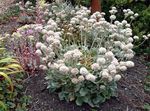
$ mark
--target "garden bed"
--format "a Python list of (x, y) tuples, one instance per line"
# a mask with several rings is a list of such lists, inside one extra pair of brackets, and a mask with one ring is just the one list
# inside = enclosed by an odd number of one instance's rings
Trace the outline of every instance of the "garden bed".
[(47, 91), (45, 83), (46, 81), (44, 79), (45, 75), (43, 73), (39, 73), (39, 74), (30, 78), (26, 80), (25, 85), (26, 89), (26, 93), (27, 95), (31, 95), (32, 99), (32, 103), (29, 108), (29, 111), (142, 111), (144, 110), (143, 107), (145, 103), (150, 103), (150, 96), (145, 93), (144, 90), (144, 80), (147, 74), (147, 67), (144, 65), (145, 61), (140, 57), (135, 57), (133, 61), (135, 62), (135, 67), (125, 72), (124, 71), (124, 76), (121, 80), (118, 85), (118, 96), (117, 98), (113, 98), (104, 103), (105, 104), (100, 105), (100, 108), (96, 109), (92, 108), (87, 105), (82, 106), (84, 107), (79, 107), (74, 104), (76, 103), (68, 103), (64, 101), (60, 101), (57, 95), (55, 94), (50, 94), (48, 90)]

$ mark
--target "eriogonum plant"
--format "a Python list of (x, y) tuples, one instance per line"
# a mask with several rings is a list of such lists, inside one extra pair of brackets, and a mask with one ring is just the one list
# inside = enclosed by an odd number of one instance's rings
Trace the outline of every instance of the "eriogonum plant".
[[(40, 68), (48, 72), (46, 78), (48, 82), (48, 88), (52, 91), (57, 91), (61, 100), (73, 101), (75, 100), (77, 105), (82, 105), (82, 103), (87, 103), (91, 106), (97, 106), (101, 103), (108, 99), (112, 96), (116, 96), (116, 81), (120, 80), (122, 75), (120, 71), (125, 71), (129, 68), (133, 67), (134, 63), (130, 59), (134, 57), (133, 46), (132, 42), (136, 39), (138, 39), (137, 35), (133, 37), (131, 26), (130, 23), (139, 15), (128, 9), (124, 11), (125, 19), (121, 21), (117, 21), (115, 14), (117, 13), (117, 9), (114, 6), (110, 11), (110, 22), (106, 21), (104, 17), (105, 13), (96, 12), (90, 16), (90, 10), (85, 7), (76, 7), (71, 10), (67, 7), (63, 9), (59, 10), (63, 5), (59, 6), (61, 4), (51, 4), (53, 5), (50, 13), (52, 17), (46, 24), (42, 26), (42, 31), (41, 31), (43, 42), (36, 42), (36, 52), (41, 58), (41, 63)], [(132, 20), (128, 23), (126, 19), (130, 18)]]

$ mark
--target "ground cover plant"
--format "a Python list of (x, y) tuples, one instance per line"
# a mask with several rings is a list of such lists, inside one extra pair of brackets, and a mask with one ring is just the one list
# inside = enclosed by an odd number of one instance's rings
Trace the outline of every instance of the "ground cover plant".
[[(58, 91), (60, 99), (63, 100), (71, 101), (75, 100), (77, 105), (82, 105), (83, 102), (87, 103), (93, 107), (96, 106), (112, 96), (115, 96), (116, 82), (121, 78), (120, 71), (125, 71), (129, 67), (133, 67), (134, 63), (128, 60), (134, 57), (134, 52), (132, 51), (133, 45), (132, 43), (134, 39), (138, 39), (137, 35), (132, 38), (132, 30), (129, 23), (125, 19), (121, 22), (117, 21), (115, 14), (117, 11), (114, 6), (110, 11), (110, 22), (107, 22), (104, 17), (105, 13), (101, 13), (97, 12), (90, 16), (90, 10), (84, 7), (78, 7), (74, 8), (65, 4), (53, 3), (50, 8), (51, 16), (50, 14), (51, 19), (47, 23), (43, 25), (38, 27), (41, 31), (41, 35), (42, 41), (39, 41), (36, 45), (36, 52), (41, 58), (43, 64), (38, 67), (44, 70), (48, 70), (48, 75), (46, 78), (48, 81), (48, 88), (52, 91)], [(138, 15), (129, 9), (123, 11), (125, 14), (125, 18), (130, 17), (132, 22)], [(71, 9), (71, 12), (67, 11)]]

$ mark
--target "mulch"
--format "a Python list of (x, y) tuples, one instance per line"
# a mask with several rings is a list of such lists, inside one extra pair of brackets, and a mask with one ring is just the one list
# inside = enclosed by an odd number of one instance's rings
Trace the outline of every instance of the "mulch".
[(135, 67), (130, 69), (127, 71), (123, 73), (123, 77), (119, 83), (118, 81), (118, 97), (114, 98), (112, 98), (104, 103), (99, 106), (101, 107), (94, 109), (96, 108), (92, 108), (87, 105), (86, 104), (80, 107), (75, 105), (75, 103), (73, 102), (68, 103), (65, 101), (60, 101), (57, 95), (58, 94), (53, 94), (49, 92), (46, 88), (46, 82), (44, 78), (45, 76), (45, 74), (40, 72), (36, 75), (32, 76), (32, 77), (27, 79), (24, 85), (26, 88), (26, 94), (31, 96), (32, 98), (32, 103), (29, 108), (29, 111), (144, 111), (143, 107), (145, 103), (150, 103), (150, 96), (144, 92), (144, 81), (146, 77), (147, 73), (147, 67), (144, 65), (145, 61), (140, 57), (136, 57), (132, 60), (135, 62)]

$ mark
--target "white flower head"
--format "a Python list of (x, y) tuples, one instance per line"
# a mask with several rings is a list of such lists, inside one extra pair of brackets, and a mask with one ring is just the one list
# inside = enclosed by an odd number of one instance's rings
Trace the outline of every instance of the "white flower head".
[(97, 77), (92, 74), (88, 74), (85, 76), (86, 80), (88, 80), (94, 82), (95, 82), (96, 78)]
[(116, 70), (116, 66), (114, 64), (110, 64), (108, 67), (108, 69), (109, 71)]
[(41, 48), (42, 44), (41, 42), (37, 42), (36, 45), (37, 50), (38, 49)]
[(72, 78), (71, 80), (73, 84), (76, 84), (80, 81), (76, 78)]
[(134, 67), (134, 62), (130, 61), (127, 61), (126, 64), (126, 66), (130, 68), (133, 67)]
[(109, 51), (105, 53), (105, 57), (109, 59), (111, 59), (115, 56), (114, 55), (111, 51)]
[(98, 57), (97, 62), (99, 65), (104, 65), (106, 63), (106, 59), (104, 58), (99, 58)]
[(78, 78), (79, 82), (81, 82), (85, 80), (84, 76), (82, 75), (81, 74)]
[(99, 49), (99, 53), (101, 54), (105, 54), (106, 52), (106, 48), (102, 47), (100, 48)]
[(47, 50), (47, 46), (43, 45), (42, 44), (41, 49), (42, 51), (46, 51)]
[(116, 16), (115, 15), (111, 15), (110, 18), (111, 20), (115, 20), (116, 18)]
[(139, 37), (137, 36), (132, 37), (136, 40), (139, 40)]
[(43, 70), (47, 70), (48, 69), (47, 66), (43, 65), (40, 65), (39, 68)]
[(85, 75), (89, 74), (89, 72), (85, 67), (81, 67), (80, 70), (80, 74)]
[(101, 69), (100, 68), (99, 64), (98, 63), (94, 63), (91, 65), (91, 69), (96, 71), (97, 70)]
[(63, 65), (59, 68), (59, 72), (63, 74), (68, 74), (69, 72), (69, 68), (67, 66)]
[(121, 66), (118, 68), (122, 71), (126, 71), (127, 69), (127, 67), (125, 66)]
[(40, 49), (37, 49), (35, 53), (39, 56), (42, 56), (42, 53)]
[(103, 77), (101, 78), (108, 78), (109, 77), (109, 73), (105, 71), (103, 71), (101, 76)]
[(114, 81), (119, 81), (121, 79), (121, 75), (118, 74), (114, 76)]
[(78, 68), (72, 68), (71, 70), (71, 74), (76, 75), (80, 72), (79, 71)]

